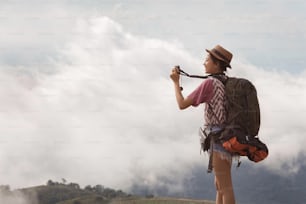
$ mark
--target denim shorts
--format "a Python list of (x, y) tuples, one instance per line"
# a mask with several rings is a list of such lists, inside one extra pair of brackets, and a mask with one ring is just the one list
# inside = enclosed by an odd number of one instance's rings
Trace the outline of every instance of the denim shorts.
[[(223, 159), (226, 159), (230, 161), (231, 160), (233, 155), (225, 149), (222, 145), (222, 144), (215, 142), (213, 144), (212, 150), (209, 151), (212, 151), (222, 153), (220, 154)], [(218, 126), (209, 126), (205, 127), (205, 129), (206, 132), (214, 133), (218, 132), (222, 130), (222, 128)]]
[(223, 144), (218, 143), (214, 143), (213, 146), (213, 151), (229, 153), (222, 145)]

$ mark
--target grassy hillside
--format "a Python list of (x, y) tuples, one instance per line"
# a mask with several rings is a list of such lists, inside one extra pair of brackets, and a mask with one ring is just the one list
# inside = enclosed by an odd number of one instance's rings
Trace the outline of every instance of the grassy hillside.
[(112, 199), (116, 198), (121, 199), (126, 198), (131, 196), (120, 190), (115, 190), (110, 188), (106, 188), (101, 185), (91, 186), (87, 186), (84, 188), (80, 188), (79, 184), (73, 183), (68, 184), (48, 181), (47, 185), (44, 185), (28, 188), (19, 189), (18, 191), (22, 192), (25, 196), (34, 200), (35, 197), (36, 201), (37, 199), (39, 204), (92, 204), (104, 204), (109, 203)]
[(211, 201), (201, 200), (181, 199), (175, 198), (160, 198), (156, 197), (158, 198), (147, 198), (131, 199), (115, 200), (111, 201), (111, 204), (213, 204), (215, 203)]
[(211, 201), (199, 200), (184, 199), (170, 198), (136, 198), (120, 199), (104, 200), (98, 197), (85, 197), (81, 198), (73, 199), (72, 200), (61, 202), (56, 204), (213, 204), (215, 203)]
[(87, 196), (76, 198), (69, 200), (64, 201), (56, 203), (57, 204), (110, 204), (111, 200), (103, 198), (102, 196), (92, 195), (91, 196)]
[(90, 186), (89, 185), (84, 188), (80, 188), (79, 184), (73, 183), (68, 183), (70, 184), (55, 182), (49, 180), (47, 185), (38, 186), (11, 191), (10, 190), (9, 186), (3, 186), (0, 189), (1, 192), (13, 196), (15, 191), (19, 191), (27, 198), (32, 201), (37, 200), (37, 204), (210, 204), (215, 203), (210, 201), (200, 200), (181, 199), (175, 198), (164, 198), (154, 197), (154, 195), (149, 195), (145, 197), (136, 196), (128, 194), (120, 190), (115, 190), (110, 188), (106, 188), (102, 185)]

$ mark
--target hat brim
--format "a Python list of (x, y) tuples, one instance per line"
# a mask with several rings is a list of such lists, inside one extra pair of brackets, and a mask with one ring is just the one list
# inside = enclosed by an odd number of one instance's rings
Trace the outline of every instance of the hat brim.
[[(212, 55), (216, 58), (224, 62), (227, 62), (225, 61), (224, 60), (224, 59), (215, 53), (210, 50), (206, 49), (205, 49), (208, 53)], [(227, 67), (232, 68), (230, 64), (228, 62)]]

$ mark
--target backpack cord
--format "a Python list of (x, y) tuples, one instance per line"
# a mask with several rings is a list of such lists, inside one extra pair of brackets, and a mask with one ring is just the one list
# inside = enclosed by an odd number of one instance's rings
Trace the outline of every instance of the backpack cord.
[(204, 79), (209, 77), (210, 76), (212, 75), (201, 76), (199, 75), (191, 75), (187, 73), (181, 69), (180, 69), (179, 65), (177, 68), (179, 69), (179, 74), (185, 76), (192, 78), (199, 78)]

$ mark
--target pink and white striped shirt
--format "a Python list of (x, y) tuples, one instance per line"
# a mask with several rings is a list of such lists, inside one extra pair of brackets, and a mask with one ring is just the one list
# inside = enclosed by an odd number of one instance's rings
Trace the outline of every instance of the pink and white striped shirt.
[(205, 107), (204, 116), (206, 124), (207, 125), (223, 125), (226, 119), (225, 94), (224, 86), (223, 83), (219, 80), (215, 78), (211, 77), (209, 77), (209, 78), (203, 81), (201, 85), (196, 88), (196, 89), (187, 97), (192, 99), (193, 103), (192, 102), (192, 106), (197, 106), (202, 103), (205, 103)]

